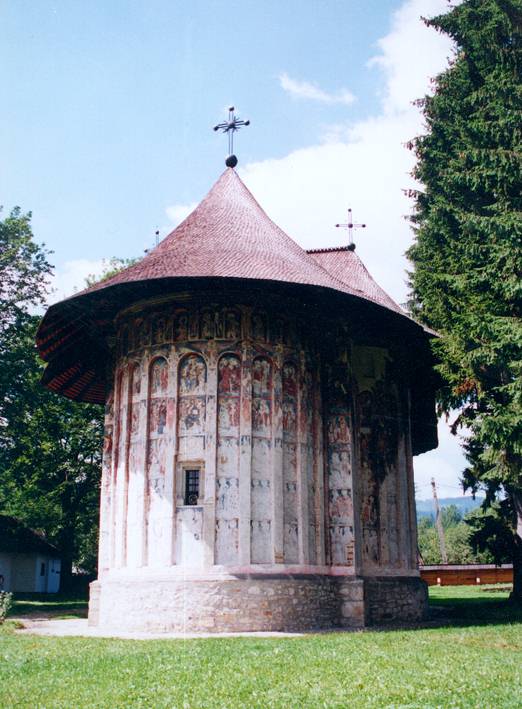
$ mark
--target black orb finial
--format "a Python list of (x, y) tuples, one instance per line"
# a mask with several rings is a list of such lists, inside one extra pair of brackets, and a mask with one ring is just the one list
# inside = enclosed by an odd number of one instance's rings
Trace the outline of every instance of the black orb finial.
[(235, 154), (230, 154), (226, 159), (225, 163), (227, 167), (231, 168), (235, 168), (238, 163), (238, 159)]

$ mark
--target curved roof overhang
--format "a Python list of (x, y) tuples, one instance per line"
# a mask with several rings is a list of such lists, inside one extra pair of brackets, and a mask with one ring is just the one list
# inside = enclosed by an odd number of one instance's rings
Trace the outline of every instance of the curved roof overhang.
[[(41, 357), (48, 363), (41, 382), (51, 390), (74, 400), (98, 404), (105, 403), (107, 365), (110, 360), (110, 344), (115, 336), (115, 318), (121, 311), (148, 301), (172, 295), (193, 295), (211, 292), (217, 299), (237, 296), (255, 302), (268, 293), (272, 299), (297, 298), (304, 308), (309, 308), (311, 315), (339, 313), (348, 320), (355, 335), (359, 332), (366, 337), (376, 337), (391, 344), (407, 343), (408, 367), (418, 385), (412, 399), (412, 409), (415, 413), (413, 427), (414, 453), (428, 450), (437, 445), (433, 395), (434, 385), (428, 381), (432, 358), (428, 341), (431, 336), (417, 323), (405, 315), (368, 300), (332, 289), (309, 285), (257, 279), (214, 277), (194, 278), (162, 278), (120, 283), (97, 289), (90, 289), (51, 306), (42, 320), (37, 333), (37, 346)], [(322, 321), (318, 318), (317, 328), (322, 328)], [(414, 430), (423, 424), (426, 430)]]

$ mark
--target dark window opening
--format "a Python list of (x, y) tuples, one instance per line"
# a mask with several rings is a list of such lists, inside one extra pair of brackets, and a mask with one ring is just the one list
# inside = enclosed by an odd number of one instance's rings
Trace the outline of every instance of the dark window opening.
[(40, 576), (45, 576), (45, 563), (42, 562), (41, 564), (40, 571)]
[(200, 473), (199, 469), (187, 469), (185, 472), (185, 494), (184, 505), (197, 505), (199, 496), (199, 487)]

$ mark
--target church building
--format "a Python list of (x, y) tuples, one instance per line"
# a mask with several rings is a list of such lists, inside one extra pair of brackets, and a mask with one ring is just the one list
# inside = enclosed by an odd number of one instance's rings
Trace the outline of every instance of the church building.
[(418, 620), (425, 614), (427, 594), (417, 568), (417, 545), (412, 456), (437, 447), (433, 376), (428, 333), (412, 319), (375, 283), (352, 247), (305, 251), (270, 220), (231, 166), (226, 168), (205, 198), (187, 218), (138, 263), (49, 308), (36, 335), (40, 354), (47, 363), (43, 384), (68, 398), (105, 405), (105, 430), (101, 492), (99, 577), (91, 586), (89, 623), (108, 629), (147, 631), (255, 631), (355, 627), (392, 620)]

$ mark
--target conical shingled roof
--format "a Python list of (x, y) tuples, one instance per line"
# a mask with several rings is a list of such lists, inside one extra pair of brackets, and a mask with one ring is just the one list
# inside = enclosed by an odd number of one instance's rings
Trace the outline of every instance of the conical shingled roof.
[(233, 169), (227, 168), (207, 195), (191, 214), (156, 247), (138, 263), (123, 270), (114, 276), (50, 307), (42, 321), (37, 336), (37, 344), (41, 357), (49, 363), (42, 382), (51, 389), (74, 399), (96, 403), (104, 402), (104, 374), (107, 358), (105, 339), (111, 334), (113, 320), (117, 312), (151, 293), (166, 292), (182, 284), (186, 288), (195, 279), (208, 282), (226, 279), (265, 281), (306, 286), (348, 295), (375, 304), (421, 330), (375, 283), (355, 254), (343, 249), (308, 253), (271, 221)]
[(117, 284), (159, 278), (214, 277), (264, 280), (311, 285), (329, 288), (360, 297), (366, 297), (388, 308), (387, 296), (380, 302), (371, 292), (366, 293), (356, 285), (352, 287), (348, 278), (343, 282), (323, 268), (323, 264), (310, 256), (269, 218), (233, 169), (227, 168), (196, 209), (154, 249), (137, 264), (126, 269), (88, 290), (102, 289)]

